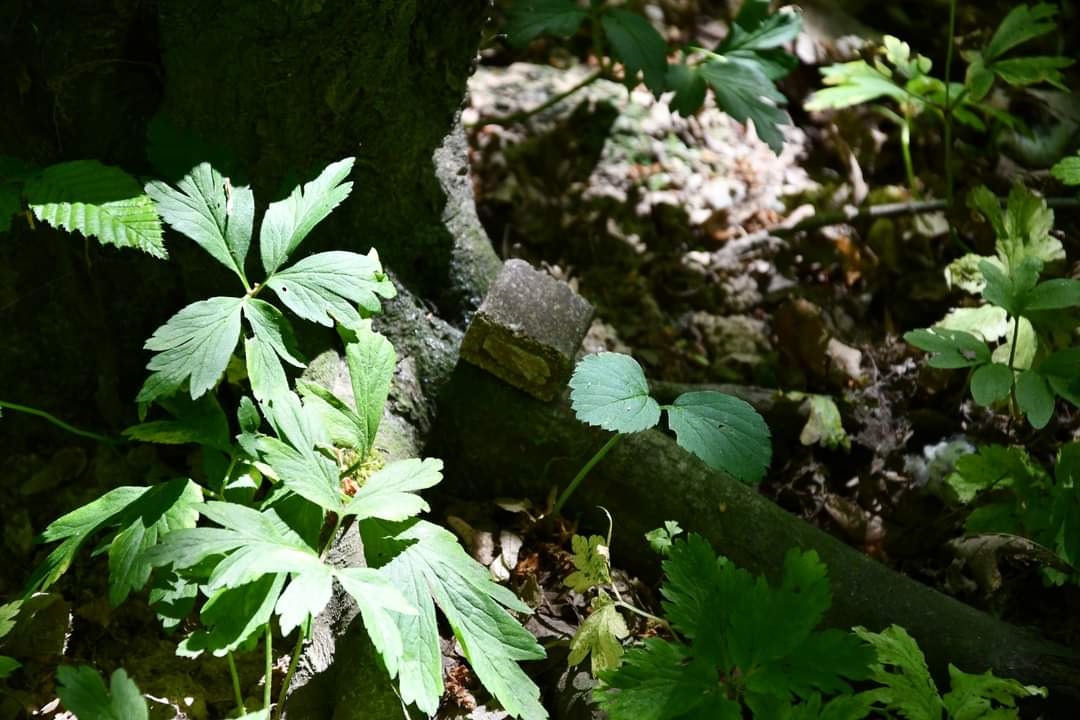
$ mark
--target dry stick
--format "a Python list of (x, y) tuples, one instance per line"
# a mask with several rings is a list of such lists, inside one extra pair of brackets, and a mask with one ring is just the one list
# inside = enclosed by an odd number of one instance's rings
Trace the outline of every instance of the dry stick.
[[(861, 220), (931, 213), (946, 209), (947, 200), (929, 200), (879, 204), (856, 208), (850, 207), (843, 210), (821, 213), (792, 225), (782, 225), (762, 230), (737, 238), (740, 242), (750, 243), (772, 237), (786, 237), (802, 232), (829, 226), (854, 222)], [(1046, 200), (1049, 208), (1080, 208), (1080, 198), (1066, 197), (1053, 197)]]

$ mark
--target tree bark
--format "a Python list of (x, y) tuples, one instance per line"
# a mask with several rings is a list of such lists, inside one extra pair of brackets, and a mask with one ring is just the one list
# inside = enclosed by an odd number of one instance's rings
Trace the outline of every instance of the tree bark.
[[(866, 626), (875, 631), (894, 623), (902, 625), (919, 641), (936, 675), (947, 677), (945, 666), (949, 662), (970, 673), (993, 669), (996, 674), (1050, 687), (1052, 697), (1080, 697), (1080, 660), (1077, 655), (1028, 631), (1002, 622), (888, 568), (779, 508), (754, 490), (709, 469), (663, 433), (655, 430), (626, 436), (590, 474), (566, 508), (568, 516), (582, 515), (584, 525), (606, 530), (607, 519), (594, 508), (601, 505), (614, 516), (613, 563), (642, 576), (656, 578), (659, 562), (644, 540), (644, 533), (669, 520), (677, 520), (687, 531), (701, 533), (722, 554), (755, 573), (777, 576), (788, 548), (814, 549), (828, 566), (834, 598), (827, 622), (836, 627)], [(553, 484), (564, 485), (610, 435), (578, 422), (565, 402), (544, 404), (462, 362), (441, 397), (438, 423), (432, 435), (437, 444), (429, 451), (448, 459), (443, 491), (466, 497), (545, 497)]]

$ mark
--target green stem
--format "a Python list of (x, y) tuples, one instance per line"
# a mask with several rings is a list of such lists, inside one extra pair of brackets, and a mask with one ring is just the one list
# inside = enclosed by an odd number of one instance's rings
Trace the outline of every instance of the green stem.
[(263, 700), (264, 709), (269, 712), (271, 707), (272, 689), (273, 650), (272, 637), (272, 627), (269, 621), (266, 625), (265, 636), (265, 672)]
[(298, 638), (291, 657), (287, 672), (278, 696), (277, 705), (274, 710), (273, 717), (278, 720), (281, 717), (283, 710), (287, 692), (299, 660), (305, 638), (305, 633), (302, 627), (298, 629)]
[(232, 682), (235, 702), (240, 715), (246, 714), (246, 707), (245, 707), (238, 674), (233, 654), (230, 650), (226, 656)]
[(953, 206), (954, 182), (952, 159), (952, 121), (951, 70), (954, 51), (955, 24), (957, 0), (949, 0), (949, 12), (947, 49), (944, 73), (945, 87), (944, 140), (944, 159), (946, 179), (946, 203), (950, 212)]
[(1011, 407), (1009, 432), (1011, 430), (1011, 421), (1013, 416), (1017, 414), (1019, 410), (1016, 395), (1015, 369), (1014, 364), (1018, 342), (1020, 315), (1014, 316), (1013, 333), (1010, 349), (1008, 364), (1010, 372), (1014, 373), (1013, 382), (1010, 391), (1010, 399)]
[(0, 400), (0, 408), (5, 408), (15, 411), (39, 417), (67, 432), (105, 444), (114, 445), (121, 444), (126, 441), (120, 438), (114, 438), (81, 429), (69, 424), (42, 410), (28, 406)]
[(911, 122), (909, 117), (905, 116), (901, 125), (901, 141), (902, 153), (908, 184), (911, 192), (912, 198), (917, 198), (917, 193), (911, 151), (911, 139), (910, 134)]
[(666, 628), (674, 634), (674, 632), (668, 622), (662, 618), (640, 609), (635, 606), (620, 599), (613, 603), (617, 606), (651, 620)]
[(553, 509), (553, 513), (558, 514), (573, 493), (596, 464), (611, 450), (621, 437), (621, 433), (616, 433), (597, 451), (581, 469), (562, 493), (559, 497)]
[(599, 69), (568, 89), (551, 97), (539, 105), (527, 110), (518, 111), (502, 117), (480, 118), (474, 127), (482, 127), (488, 125), (509, 126), (526, 120), (548, 109), (595, 82), (603, 77), (607, 71), (606, 65), (602, 65)]

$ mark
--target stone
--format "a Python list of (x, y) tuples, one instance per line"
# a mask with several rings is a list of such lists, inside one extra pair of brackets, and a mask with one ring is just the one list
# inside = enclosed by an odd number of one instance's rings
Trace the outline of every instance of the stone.
[(593, 307), (566, 284), (518, 259), (511, 259), (506, 262), (469, 326), (462, 343), (461, 357), (507, 382), (542, 400), (552, 400), (561, 392), (571, 373), (575, 356), (589, 327), (594, 311)]

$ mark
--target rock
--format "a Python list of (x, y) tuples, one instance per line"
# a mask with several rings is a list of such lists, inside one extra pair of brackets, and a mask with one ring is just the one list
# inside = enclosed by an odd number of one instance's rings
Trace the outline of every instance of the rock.
[(572, 370), (575, 356), (588, 329), (593, 313), (593, 307), (564, 283), (520, 260), (512, 259), (507, 261), (465, 334), (461, 349), (461, 357), (542, 400), (551, 400), (562, 390)]

